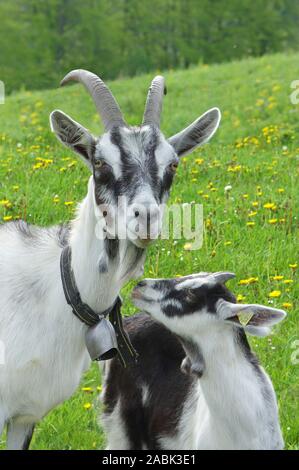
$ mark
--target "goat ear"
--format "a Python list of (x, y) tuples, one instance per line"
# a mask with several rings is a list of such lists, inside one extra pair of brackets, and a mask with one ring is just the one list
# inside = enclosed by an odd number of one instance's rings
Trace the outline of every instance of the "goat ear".
[(217, 313), (225, 320), (235, 325), (243, 328), (249, 334), (257, 336), (265, 336), (270, 332), (270, 328), (284, 319), (286, 315), (285, 311), (266, 306), (255, 304), (233, 304), (222, 299), (217, 302)]
[(216, 131), (219, 126), (220, 121), (221, 117), (221, 111), (217, 108), (212, 108), (200, 117), (196, 119), (193, 123), (183, 130), (170, 138), (168, 141), (172, 145), (176, 152), (179, 157), (186, 155), (191, 152), (196, 148), (201, 145), (209, 141)]
[(66, 146), (70, 148), (79, 154), (84, 162), (91, 170), (92, 168), (91, 160), (95, 150), (96, 140), (89, 132), (89, 131), (60, 110), (55, 110), (50, 115), (50, 121), (51, 129), (56, 135), (59, 140)]

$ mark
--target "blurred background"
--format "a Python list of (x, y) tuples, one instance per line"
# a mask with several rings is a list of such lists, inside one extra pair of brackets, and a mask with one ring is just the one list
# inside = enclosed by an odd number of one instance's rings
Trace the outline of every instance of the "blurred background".
[(296, 49), (299, 42), (299, 2), (291, 0), (125, 0), (0, 0), (0, 79), (6, 84), (6, 92), (23, 89), (39, 89), (55, 87), (64, 74), (75, 67), (87, 68), (99, 74), (106, 80), (157, 70), (187, 68), (193, 65), (225, 62), (250, 56), (260, 56), (268, 53)]

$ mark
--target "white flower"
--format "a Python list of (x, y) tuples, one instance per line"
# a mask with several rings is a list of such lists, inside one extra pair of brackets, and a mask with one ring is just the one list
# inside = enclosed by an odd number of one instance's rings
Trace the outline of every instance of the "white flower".
[(224, 191), (226, 193), (232, 190), (232, 186), (229, 184), (225, 186)]

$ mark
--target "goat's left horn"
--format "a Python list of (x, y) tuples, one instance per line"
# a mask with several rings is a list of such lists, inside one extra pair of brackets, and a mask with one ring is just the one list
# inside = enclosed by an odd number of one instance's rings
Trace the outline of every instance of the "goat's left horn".
[(213, 277), (214, 281), (215, 279), (217, 283), (221, 283), (223, 284), (227, 282), (227, 281), (236, 277), (234, 273), (228, 272), (219, 272), (217, 273), (213, 273), (212, 277)]
[(83, 84), (91, 96), (96, 106), (98, 112), (103, 122), (106, 131), (110, 130), (113, 126), (127, 127), (120, 109), (119, 106), (107, 85), (96, 75), (88, 71), (81, 69), (71, 71), (65, 76), (59, 85), (63, 86), (70, 81), (77, 81)]
[(162, 76), (156, 76), (153, 80), (149, 89), (146, 102), (142, 125), (153, 125), (159, 127), (160, 125), (160, 119), (162, 110), (163, 96), (166, 95), (167, 89), (166, 91), (165, 81)]

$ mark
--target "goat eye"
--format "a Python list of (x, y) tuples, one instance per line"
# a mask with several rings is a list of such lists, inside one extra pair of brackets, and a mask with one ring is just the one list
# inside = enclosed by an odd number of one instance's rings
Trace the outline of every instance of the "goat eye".
[(174, 162), (170, 164), (169, 167), (170, 170), (175, 173), (177, 169), (178, 165), (178, 163)]
[(105, 162), (102, 160), (97, 160), (94, 162), (94, 166), (96, 170), (97, 170), (101, 168), (105, 165)]

